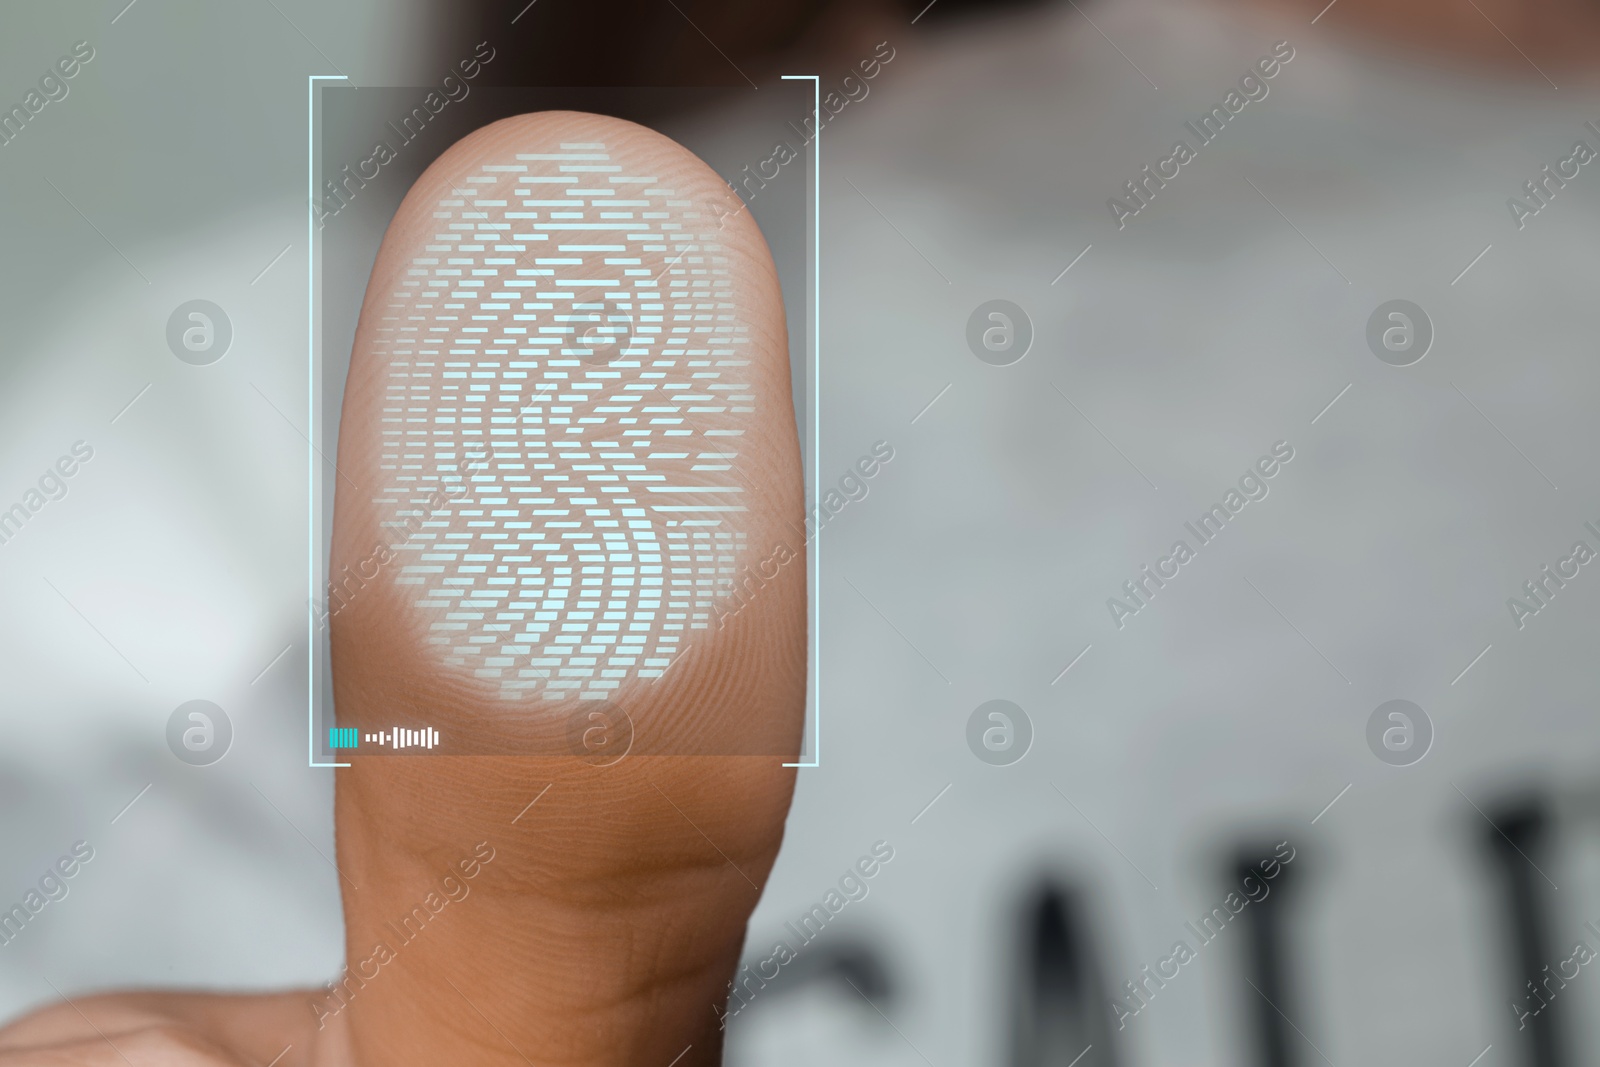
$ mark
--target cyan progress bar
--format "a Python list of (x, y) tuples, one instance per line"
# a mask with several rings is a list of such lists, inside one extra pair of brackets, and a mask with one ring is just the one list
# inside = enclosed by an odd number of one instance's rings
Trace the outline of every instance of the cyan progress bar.
[[(438, 731), (430, 727), (412, 729), (395, 727), (391, 730), (364, 735), (367, 742), (398, 749), (413, 747), (431, 749), (440, 743)], [(358, 747), (359, 737), (357, 728), (342, 728), (334, 727), (329, 729), (329, 746), (333, 749), (350, 749)]]

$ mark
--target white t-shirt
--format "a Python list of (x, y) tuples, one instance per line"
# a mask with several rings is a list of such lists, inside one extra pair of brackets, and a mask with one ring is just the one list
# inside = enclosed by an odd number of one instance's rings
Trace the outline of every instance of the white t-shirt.
[[(829, 888), (829, 875), (877, 837), (897, 848), (868, 900), (840, 916), (883, 948), (904, 995), (886, 1014), (934, 1062), (995, 1063), (1007, 1046), (1018, 903), (1047, 871), (1080, 888), (1104, 978), (1115, 996), (1185, 939), (1198, 955), (1117, 1034), (1124, 1063), (1248, 1063), (1242, 932), (1203, 948), (1186, 927), (1226, 898), (1225, 853), (1244, 842), (1289, 840), (1300, 860), (1288, 955), (1295, 1024), (1335, 1063), (1469, 1062), (1491, 1043), (1510, 1044), (1516, 993), (1505, 903), (1482, 846), (1486, 811), (1511, 787), (1549, 788), (1565, 814), (1591, 779), (1600, 568), (1571, 563), (1575, 541), (1600, 551), (1594, 398), (1600, 164), (1581, 165), (1521, 227), (1506, 202), (1583, 142), (1600, 150), (1600, 98), (1554, 72), (1452, 73), (1403, 45), (1354, 47), (1328, 24), (1161, 0), (1121, 0), (968, 23), (910, 43), (823, 135), (823, 481), (882, 437), (896, 457), (823, 535), (823, 769), (803, 772), (792, 830), (749, 938), (753, 958)], [(1582, 937), (1595, 885), (1576, 818), (1559, 826), (1550, 856), (1552, 969)], [(974, 759), (964, 732), (975, 707), (997, 697), (1020, 705), (1034, 729), (1027, 758), (1002, 768)], [(967, 346), (968, 315), (995, 298), (1015, 302), (1032, 322), (1031, 350), (1010, 367), (982, 363)], [(1393, 698), (1421, 706), (1435, 734), (1426, 759), (1390, 767), (1368, 749), (1368, 719)], [(1368, 318), (1394, 299), (1423, 308), (1434, 336), (1421, 361), (1396, 367), (1368, 346)], [(855, 1054), (861, 1062), (922, 1062), (868, 1009)], [(814, 1029), (751, 1011), (735, 1034), (769, 1055)], [(1532, 618), (1507, 607), (1544, 564), (1580, 569)], [(1376, 345), (1398, 363), (1419, 343), (1424, 324), (1382, 314)], [(1569, 990), (1569, 1026), (1600, 1003), (1600, 980)], [(1140, 205), (1125, 188), (1155, 172)]]
[[(895, 455), (822, 533), (823, 766), (804, 771), (784, 850), (749, 934), (756, 960), (879, 839), (896, 853), (823, 935), (877, 945), (897, 990), (881, 1017), (857, 1003), (740, 1014), (731, 1046), (764, 1062), (995, 1063), (1007, 1046), (1018, 902), (1048, 872), (1080, 888), (1104, 979), (1113, 990), (1160, 961), (1228, 891), (1218, 857), (1243, 840), (1291, 841), (1302, 888), (1293, 925), (1294, 1022), (1333, 1063), (1467, 1062), (1514, 1027), (1500, 898), (1479, 846), (1485, 810), (1512, 784), (1556, 789), (1569, 815), (1592, 762), (1596, 583), (1587, 565), (1525, 617), (1507, 605), (1582, 540), (1600, 550), (1594, 400), (1597, 167), (1585, 164), (1520, 226), (1507, 202), (1584, 140), (1600, 150), (1600, 101), (1562, 76), (1446, 73), (1402, 46), (1355, 50), (1330, 27), (1161, 0), (1119, 0), (904, 31), (894, 59), (822, 133), (822, 481), (833, 482), (881, 439)], [(137, 256), (153, 291), (106, 249), (62, 295), (29, 372), (0, 403), (15, 440), (0, 463), (0, 505), (9, 506), (81, 438), (97, 453), (0, 553), (0, 591), (14, 618), (5, 648), (9, 732), (6, 902), (80, 837), (97, 850), (63, 898), (0, 953), (0, 1010), (48, 999), (40, 972), (67, 989), (141, 983), (256, 987), (323, 980), (339, 967), (337, 877), (306, 839), (330, 848), (329, 773), (304, 770), (304, 695), (277, 654), (305, 633), (304, 246), (251, 281), (304, 224), (243, 204), (233, 220)], [(1238, 940), (1226, 930), (1117, 1033), (1122, 1061), (1231, 1065), (1246, 1056)], [(158, 741), (170, 709), (194, 697), (216, 700), (233, 714), (237, 748), (208, 776), (176, 764)], [(201, 376), (166, 356), (159, 343), (171, 307), (201, 295), (229, 308), (239, 347)], [(1595, 885), (1572, 816), (1545, 872), (1561, 889), (1550, 927), (1558, 944), (1579, 940)], [(1367, 746), (1368, 719), (1389, 699), (1413, 700), (1432, 721), (1432, 751), (1413, 767), (1386, 766)], [(968, 719), (991, 699), (1012, 700), (1032, 722), (1031, 748), (1012, 766), (986, 765), (969, 748)], [(1033, 331), (1027, 356), (1007, 367), (982, 362), (968, 346), (968, 318), (996, 298), (1023, 308)], [(1393, 299), (1423, 308), (1435, 336), (1420, 363), (1391, 366), (1368, 347), (1368, 318)], [(1600, 981), (1580, 978), (1562, 996), (1594, 1010)], [(1185, 125), (1223, 108), (1210, 140)], [(1149, 180), (1136, 213), (1124, 182)], [(1288, 47), (1270, 79), (1255, 64)]]

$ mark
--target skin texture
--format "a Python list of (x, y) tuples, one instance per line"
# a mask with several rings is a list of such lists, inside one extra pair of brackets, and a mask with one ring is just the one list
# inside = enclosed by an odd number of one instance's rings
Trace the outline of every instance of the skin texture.
[[(0, 1030), (0, 1066), (160, 1064), (181, 1067), (252, 1065), (339, 1067), (355, 1064), (667, 1064), (688, 1045), (680, 1065), (715, 1063), (721, 1050), (717, 1020), (751, 909), (778, 849), (793, 778), (774, 756), (637, 755), (608, 768), (553, 754), (545, 757), (362, 758), (338, 779), (337, 826), (350, 962), (369, 960), (375, 939), (451, 875), (471, 890), (332, 1015), (323, 989), (254, 996), (175, 993), (89, 996), (42, 1009)], [(724, 629), (702, 638), (651, 692), (627, 694), (638, 716), (660, 725), (652, 750), (773, 751), (797, 738), (803, 714), (804, 566), (791, 565)], [(1339, 0), (1317, 28), (1536, 79), (1500, 31), (1549, 72), (1590, 75), (1600, 16), (1585, 0), (1536, 5), (1480, 2), (1494, 24), (1458, 0)], [(412, 610), (381, 585), (367, 589), (333, 620), (340, 715), (377, 727), (397, 703), (465, 725), (504, 720), (504, 710), (470, 677), (430, 665)], [(740, 311), (767, 336), (753, 389), (766, 410), (751, 443), (749, 543), (760, 556), (786, 521), (799, 521), (801, 493), (777, 289), (761, 236), (742, 215), (726, 223), (723, 241), (739, 263)], [(676, 145), (625, 124), (566, 115), (525, 116), (495, 133), (530, 147), (565, 140), (572, 123), (600, 121), (612, 143), (633, 145), (662, 173), (697, 175), (708, 195), (722, 195), (719, 180)], [(377, 366), (363, 320), (341, 434), (339, 465), (361, 485), (375, 455)], [(378, 522), (368, 496), (348, 496), (340, 482), (333, 569), (366, 556)], [(400, 233), (415, 235), (421, 203), (406, 202), (374, 270), (375, 279), (410, 254)], [(1237, 0), (1305, 18), (1324, 7), (1322, 0)], [(459, 865), (482, 841), (495, 855), (468, 880)], [(480, 133), (451, 151), (471, 151)]]
[[(351, 592), (331, 621), (335, 695), (341, 725), (376, 731), (393, 724), (433, 723), (447, 740), (440, 755), (374, 755), (363, 745), (336, 778), (337, 853), (346, 922), (346, 970), (329, 989), (266, 995), (139, 994), (86, 997), (45, 1009), (0, 1031), (0, 1067), (18, 1064), (266, 1064), (291, 1045), (277, 1065), (626, 1064), (711, 1064), (720, 1061), (720, 1016), (751, 912), (778, 851), (790, 799), (804, 713), (806, 568), (797, 556), (732, 615), (687, 632), (672, 663), (660, 678), (627, 671), (608, 703), (625, 708), (635, 724), (631, 752), (571, 746), (576, 699), (511, 701), (470, 666), (454, 665), (429, 638), (442, 610), (416, 607), (417, 588), (397, 583), (403, 563), (390, 563)], [(418, 180), (391, 225), (376, 261), (354, 348), (341, 424), (331, 575), (348, 574), (392, 537), (393, 504), (383, 504), (385, 391), (395, 359), (379, 340), (386, 305), (439, 227), (433, 212), (464, 176), (522, 153), (552, 153), (563, 143), (604, 143), (624, 174), (648, 174), (675, 192), (678, 218), (700, 251), (721, 256), (724, 310), (745, 330), (739, 363), (720, 379), (748, 402), (697, 418), (701, 428), (742, 428), (731, 470), (703, 473), (667, 463), (669, 481), (722, 488), (672, 500), (744, 504), (721, 527), (744, 536), (732, 566), (754, 565), (782, 541), (800, 550), (803, 495), (781, 297), (765, 240), (725, 183), (687, 150), (645, 128), (601, 116), (556, 112), (515, 117), (479, 130), (454, 146)], [(652, 277), (666, 278), (671, 252), (643, 257)], [(503, 752), (514, 742), (526, 754), (452, 755), (452, 751)], [(638, 379), (621, 359), (613, 386)]]

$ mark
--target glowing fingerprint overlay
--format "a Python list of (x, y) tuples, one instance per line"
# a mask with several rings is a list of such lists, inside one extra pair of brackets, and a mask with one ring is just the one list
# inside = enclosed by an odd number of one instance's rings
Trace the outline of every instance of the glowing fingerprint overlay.
[(656, 679), (713, 619), (712, 602), (729, 591), (745, 537), (735, 516), (747, 510), (735, 476), (744, 429), (756, 415), (749, 380), (748, 328), (736, 308), (714, 213), (614, 159), (603, 142), (572, 142), (551, 151), (510, 155), (453, 179), (434, 206), (432, 237), (393, 289), (373, 340), (389, 372), (383, 409), (382, 488), (373, 500), (387, 517), (398, 585), (430, 621), (429, 640), (448, 664), (468, 668), (507, 701), (605, 699), (627, 679)]

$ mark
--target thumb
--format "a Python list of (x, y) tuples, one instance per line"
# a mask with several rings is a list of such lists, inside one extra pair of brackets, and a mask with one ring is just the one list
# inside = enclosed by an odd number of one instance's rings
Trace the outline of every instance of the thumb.
[(554, 111), (498, 121), (455, 144), (417, 180), (388, 230), (368, 285), (344, 397), (331, 569), (334, 690), (339, 723), (358, 735), (336, 782), (336, 819), (347, 928), (347, 968), (311, 1006), (321, 1026), (359, 1064), (619, 1063), (718, 1063), (718, 1018), (749, 916), (779, 846), (803, 715), (805, 648), (802, 494), (780, 290), (763, 238), (726, 183), (678, 144), (630, 122)]

